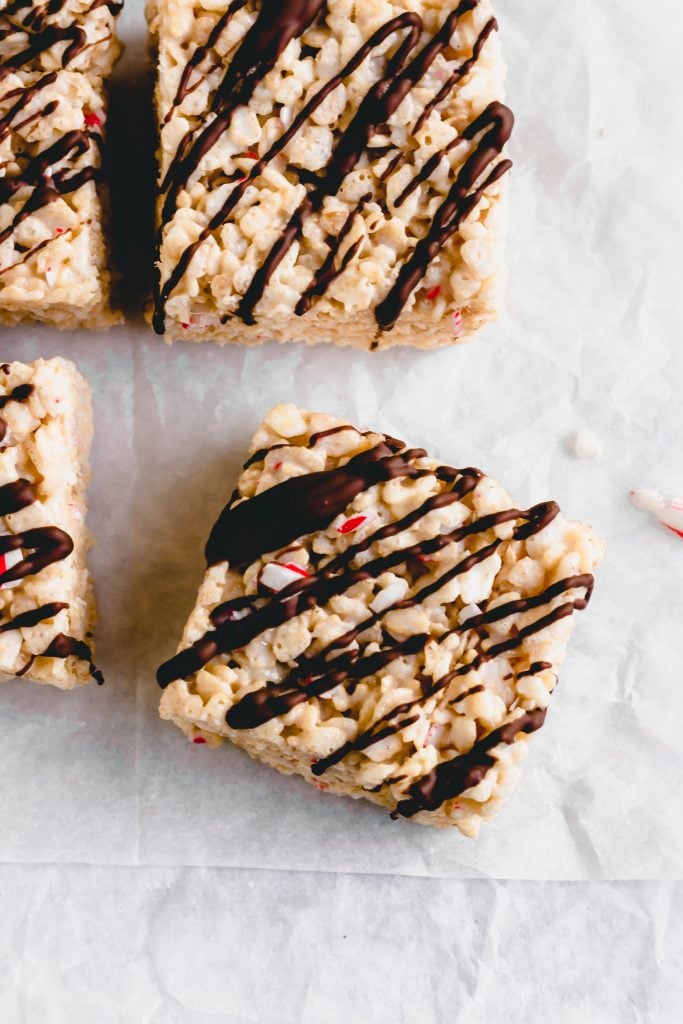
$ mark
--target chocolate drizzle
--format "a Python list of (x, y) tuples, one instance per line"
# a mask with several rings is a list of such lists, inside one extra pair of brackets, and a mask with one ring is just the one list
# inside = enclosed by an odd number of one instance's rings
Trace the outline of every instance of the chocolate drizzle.
[(477, 742), (470, 751), (451, 760), (442, 762), (427, 775), (412, 785), (409, 790), (409, 798), (398, 803), (395, 816), (411, 817), (421, 811), (435, 811), (446, 801), (452, 799), (481, 782), (490, 768), (495, 765), (496, 759), (491, 752), (499, 744), (512, 744), (520, 733), (530, 734), (541, 728), (546, 718), (546, 709), (536, 709), (525, 713), (495, 730)]
[(13, 618), (4, 623), (0, 623), (0, 633), (22, 628), (30, 628), (48, 619), (53, 618), (61, 611), (69, 608), (69, 604), (62, 602), (53, 602), (17, 615)]
[[(75, 171), (74, 163), (87, 155), (95, 156), (101, 145), (101, 134), (96, 130), (84, 128), (67, 132), (34, 157), (20, 157), (20, 172), (0, 178), (0, 204), (8, 204), (19, 191), (29, 189), (30, 193), (0, 234), (0, 244), (8, 239), (28, 216), (58, 199), (76, 192), (87, 183), (100, 180), (101, 171), (92, 162)], [(65, 5), (65, 0), (50, 0), (39, 6), (28, 0), (16, 0), (0, 11), (0, 42), (15, 36), (26, 36), (26, 45), (12, 54), (0, 56), (0, 83), (13, 71), (37, 70), (40, 65), (39, 57), (54, 47), (64, 44), (60, 59), (61, 66), (66, 69), (89, 45), (85, 29), (76, 21), (66, 25), (56, 24), (55, 19)], [(0, 142), (12, 133), (21, 131), (35, 121), (52, 116), (59, 108), (60, 100), (52, 100), (25, 116), (21, 116), (43, 90), (57, 81), (57, 72), (53, 71), (44, 74), (32, 84), (13, 89), (0, 98), (0, 102), (14, 101), (0, 119)], [(0, 273), (4, 273), (25, 262), (54, 239), (50, 238), (42, 241), (19, 260), (4, 267)], [(94, 0), (84, 15), (100, 7), (108, 7), (112, 14), (116, 14), (122, 5), (112, 0)], [(16, 23), (13, 19), (27, 8), (27, 12)]]
[[(448, 45), (461, 17), (476, 8), (478, 0), (464, 0), (447, 16), (438, 32), (410, 59), (422, 38), (423, 24), (419, 15), (409, 11), (390, 20), (373, 34), (338, 73), (323, 85), (270, 148), (256, 159), (249, 173), (234, 180), (227, 198), (193, 243), (185, 248), (163, 285), (157, 268), (153, 325), (159, 335), (165, 332), (165, 304), (182, 279), (201, 245), (227, 221), (249, 186), (297, 134), (324, 100), (392, 35), (402, 35), (394, 53), (387, 58), (383, 74), (363, 98), (349, 124), (341, 132), (323, 174), (315, 175), (289, 167), (309, 189), (260, 267), (256, 271), (234, 314), (248, 325), (256, 322), (256, 307), (283, 258), (300, 237), (309, 218), (321, 210), (325, 197), (335, 195), (367, 150), (372, 136), (386, 123)], [(165, 195), (158, 238), (159, 253), (165, 227), (175, 215), (179, 195), (204, 157), (228, 129), (237, 106), (249, 101), (258, 82), (270, 71), (291, 39), (299, 37), (319, 17), (324, 5), (316, 0), (287, 0), (274, 6), (263, 2), (256, 20), (237, 46), (213, 98), (210, 114), (216, 116), (183, 138), (160, 187)], [(463, 133), (461, 143), (471, 143), (482, 134), (424, 240), (403, 266), (399, 279), (375, 312), (380, 330), (390, 330), (430, 263), (480, 201), (485, 191), (510, 169), (510, 161), (496, 163), (514, 124), (511, 112), (500, 104), (494, 104)], [(352, 244), (337, 265), (338, 252), (362, 207), (374, 197), (369, 193), (349, 215), (337, 237), (328, 240), (328, 254), (296, 304), (296, 315), (304, 315), (357, 256), (363, 239)], [(245, 3), (235, 0), (212, 30), (205, 45), (196, 50), (183, 71), (177, 93), (166, 120), (198, 82), (189, 83), (216, 45), (228, 22)], [(457, 83), (472, 69), (497, 23), (491, 18), (475, 41), (471, 56), (459, 66), (424, 109), (412, 133), (419, 131), (433, 109), (446, 99)], [(431, 159), (413, 181), (410, 191), (423, 184), (453, 144)], [(390, 161), (389, 174), (403, 157), (400, 152)]]
[(13, 482), (0, 486), (0, 518), (19, 511), (31, 505), (37, 498), (35, 491), (30, 482), (25, 479), (21, 478)]
[(72, 656), (87, 663), (89, 667), (90, 674), (100, 686), (104, 683), (104, 678), (101, 672), (97, 669), (92, 660), (92, 652), (86, 642), (64, 634), (57, 634), (39, 657), (65, 659)]

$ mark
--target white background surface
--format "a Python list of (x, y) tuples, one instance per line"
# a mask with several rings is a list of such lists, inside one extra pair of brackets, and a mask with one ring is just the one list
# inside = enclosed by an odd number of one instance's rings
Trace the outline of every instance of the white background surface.
[[(68, 695), (11, 683), (0, 694), (0, 1020), (10, 1022), (305, 1024), (448, 1021), (673, 1022), (680, 1016), (682, 950), (681, 863), (683, 545), (630, 508), (628, 488), (651, 485), (673, 496), (683, 491), (680, 306), (682, 79), (678, 50), (683, 18), (674, 0), (661, 2), (656, 26), (646, 5), (603, 1), (498, 0), (510, 70), (509, 99), (518, 116), (509, 254), (511, 273), (507, 318), (475, 342), (450, 352), (365, 354), (298, 347), (220, 350), (207, 346), (166, 348), (138, 323), (106, 335), (60, 336), (41, 328), (2, 332), (2, 359), (62, 354), (75, 358), (94, 386), (97, 424), (91, 523), (99, 543), (92, 560), (99, 600), (98, 658), (108, 685)], [(378, 809), (322, 796), (301, 782), (278, 777), (230, 749), (195, 748), (156, 717), (155, 666), (173, 651), (199, 581), (206, 534), (233, 482), (249, 436), (265, 409), (283, 398), (334, 411), (430, 447), (450, 462), (482, 465), (523, 502), (555, 497), (569, 514), (590, 521), (611, 544), (590, 611), (581, 617), (546, 728), (536, 737), (520, 788), (500, 819), (476, 844), (386, 819)], [(130, 50), (118, 70), (112, 117), (118, 246), (130, 302), (145, 291), (152, 126), (145, 110), (141, 6), (130, 2), (123, 24)], [(577, 462), (567, 442), (583, 426), (597, 431), (605, 450), (597, 461)]]

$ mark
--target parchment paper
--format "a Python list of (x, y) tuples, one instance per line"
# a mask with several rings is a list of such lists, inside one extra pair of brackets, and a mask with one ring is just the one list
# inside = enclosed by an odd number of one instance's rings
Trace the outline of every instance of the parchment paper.
[[(628, 488), (648, 485), (673, 495), (683, 492), (680, 273), (683, 68), (674, 45), (683, 17), (674, 0), (661, 3), (656, 25), (642, 4), (498, 0), (509, 66), (509, 101), (517, 113), (509, 251), (511, 274), (507, 316), (471, 344), (435, 354), (403, 351), (374, 354), (300, 346), (216, 349), (212, 345), (167, 347), (138, 320), (104, 335), (27, 328), (1, 332), (3, 360), (62, 354), (74, 359), (94, 384), (97, 427), (90, 523), (98, 542), (92, 557), (99, 604), (98, 657), (108, 685), (66, 694), (17, 682), (0, 688), (0, 861), (199, 865), (522, 879), (671, 878), (681, 874), (683, 830), (680, 817), (683, 620), (683, 545), (629, 506)], [(203, 571), (202, 550), (209, 529), (231, 489), (251, 433), (265, 410), (282, 399), (328, 410), (427, 446), (450, 462), (482, 465), (522, 503), (555, 498), (570, 515), (590, 521), (610, 545), (590, 610), (581, 616), (546, 726), (534, 740), (521, 785), (497, 822), (475, 842), (391, 820), (377, 808), (320, 794), (299, 780), (280, 777), (227, 745), (217, 751), (191, 746), (173, 726), (158, 721), (154, 668), (173, 652)], [(130, 49), (116, 76), (112, 111), (117, 248), (129, 306), (144, 294), (148, 264), (153, 133), (146, 96), (142, 5), (129, 0), (122, 27)], [(584, 426), (596, 431), (605, 446), (601, 458), (579, 462), (568, 451), (571, 434)]]

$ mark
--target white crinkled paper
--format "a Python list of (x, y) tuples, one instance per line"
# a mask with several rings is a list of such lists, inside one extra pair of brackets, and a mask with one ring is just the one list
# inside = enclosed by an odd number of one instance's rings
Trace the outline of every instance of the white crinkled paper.
[[(98, 660), (108, 685), (65, 694), (17, 682), (0, 687), (0, 861), (199, 865), (522, 879), (670, 878), (680, 875), (683, 853), (680, 795), (683, 778), (683, 543), (631, 507), (628, 491), (637, 486), (680, 496), (683, 491), (680, 242), (683, 226), (680, 186), (683, 70), (673, 43), (683, 17), (673, 0), (662, 3), (655, 23), (642, 5), (498, 1), (510, 74), (509, 101), (517, 113), (509, 251), (508, 315), (500, 324), (466, 346), (431, 354), (405, 350), (375, 354), (300, 346), (218, 349), (208, 345), (166, 347), (138, 322), (103, 335), (65, 335), (34, 327), (2, 331), (2, 360), (62, 354), (75, 359), (95, 389), (96, 431), (90, 524), (98, 540), (92, 559), (99, 601)], [(545, 727), (534, 739), (520, 786), (496, 823), (475, 842), (390, 819), (378, 808), (321, 794), (299, 780), (279, 776), (227, 745), (218, 750), (194, 746), (157, 717), (156, 665), (173, 653), (202, 575), (204, 541), (235, 480), (251, 434), (267, 407), (284, 400), (333, 412), (427, 447), (452, 464), (477, 465), (499, 478), (522, 505), (554, 497), (571, 517), (587, 520), (610, 544), (590, 609), (581, 615)], [(141, 4), (129, 2), (123, 24), (130, 52), (118, 71), (119, 205), (114, 208), (130, 281), (147, 259), (144, 240), (151, 188), (144, 175), (150, 131), (136, 81), (144, 54)], [(588, 461), (575, 458), (571, 439), (587, 428), (601, 440), (601, 453)]]

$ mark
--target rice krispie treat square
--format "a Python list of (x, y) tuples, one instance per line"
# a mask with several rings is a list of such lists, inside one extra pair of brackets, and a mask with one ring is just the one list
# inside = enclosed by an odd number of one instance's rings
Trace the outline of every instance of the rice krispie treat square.
[(161, 717), (175, 722), (194, 743), (220, 744), (223, 736), (284, 773), (297, 773), (323, 790), (366, 798), (389, 808), (393, 815), (475, 836), (482, 821), (493, 817), (514, 786), (531, 734), (541, 728), (574, 623), (574, 612), (587, 606), (604, 546), (588, 527), (566, 519), (552, 500), (519, 510), (498, 482), (474, 468), (443, 465), (422, 450), (372, 430), (360, 430), (332, 416), (281, 405), (272, 410), (257, 431), (238, 486), (211, 533), (206, 550), (208, 567), (177, 655), (160, 667)]
[(505, 195), (510, 161), (502, 155), (513, 126), (513, 114), (502, 104), (504, 68), (490, 0), (286, 0), (275, 4), (250, 0), (150, 0), (149, 21), (158, 43), (157, 113), (160, 127), (157, 277), (153, 320), (156, 331), (170, 339), (257, 343), (266, 339), (320, 341), (373, 349), (404, 343), (432, 349), (464, 338), (500, 314)]
[(18, 676), (68, 689), (102, 677), (93, 664), (90, 638), (94, 617), (93, 592), (85, 558), (90, 539), (86, 527), (88, 460), (92, 435), (91, 395), (89, 386), (71, 362), (56, 358), (27, 364), (17, 362), (0, 364), (0, 682)]
[[(109, 308), (110, 275), (103, 228), (107, 199), (102, 170), (103, 129), (106, 104), (100, 72), (108, 70), (118, 50), (112, 35), (115, 4), (31, 4), (20, 0), (6, 5), (0, 16), (0, 324), (39, 320), (61, 328), (110, 326), (121, 318)], [(68, 14), (76, 20), (63, 25)]]

